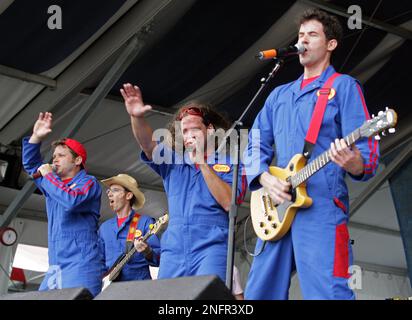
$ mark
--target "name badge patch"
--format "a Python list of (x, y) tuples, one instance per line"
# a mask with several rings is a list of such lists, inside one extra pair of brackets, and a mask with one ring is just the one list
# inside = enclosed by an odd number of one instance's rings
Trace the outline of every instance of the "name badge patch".
[[(336, 90), (333, 88), (331, 88), (328, 96), (328, 100), (330, 100), (334, 98), (336, 94)], [(321, 93), (324, 93), (320, 91), (323, 89), (319, 90), (318, 90), (316, 94), (317, 94), (318, 98), (319, 97)]]
[(134, 234), (134, 237), (137, 238), (141, 237), (142, 235), (142, 231), (138, 229), (137, 229)]
[(217, 164), (213, 166), (214, 171), (219, 172), (226, 173), (230, 172), (230, 166), (226, 165), (223, 165)]

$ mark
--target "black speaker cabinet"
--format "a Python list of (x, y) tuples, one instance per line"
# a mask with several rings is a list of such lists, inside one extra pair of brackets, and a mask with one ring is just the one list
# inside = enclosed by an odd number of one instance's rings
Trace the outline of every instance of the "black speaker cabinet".
[(45, 291), (36, 291), (8, 294), (0, 296), (0, 300), (93, 300), (93, 295), (87, 289), (83, 288), (68, 288), (64, 289)]
[(114, 282), (96, 297), (95, 300), (234, 300), (233, 296), (219, 277), (215, 276), (195, 276), (193, 277), (184, 277), (172, 279), (134, 281)]

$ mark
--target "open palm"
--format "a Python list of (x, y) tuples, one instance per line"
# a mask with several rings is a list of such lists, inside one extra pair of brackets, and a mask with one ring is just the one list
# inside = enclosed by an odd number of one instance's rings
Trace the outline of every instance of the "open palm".
[(47, 136), (51, 131), (52, 133), (52, 114), (48, 112), (44, 113), (40, 113), (38, 118), (33, 128), (33, 134), (37, 137), (41, 139), (42, 139)]
[(136, 117), (143, 117), (146, 112), (152, 109), (152, 107), (144, 104), (141, 92), (139, 88), (128, 83), (123, 85), (123, 87), (120, 91), (124, 99), (127, 111), (131, 116)]

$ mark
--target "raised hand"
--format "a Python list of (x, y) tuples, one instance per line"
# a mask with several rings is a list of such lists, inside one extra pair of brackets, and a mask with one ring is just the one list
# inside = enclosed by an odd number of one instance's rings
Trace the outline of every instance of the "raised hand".
[(185, 141), (185, 150), (188, 154), (191, 160), (194, 164), (199, 164), (197, 165), (205, 164), (205, 156), (204, 143), (201, 137), (196, 137), (194, 138), (190, 138)]
[(149, 105), (145, 105), (143, 101), (142, 94), (140, 90), (137, 86), (133, 86), (129, 83), (123, 85), (123, 89), (119, 89), (124, 99), (125, 103), (126, 109), (130, 116), (138, 118), (142, 118), (146, 112), (153, 108)]
[(31, 144), (32, 143), (38, 143), (42, 141), (46, 136), (52, 132), (52, 113), (47, 112), (43, 113), (41, 112), (37, 120), (34, 125), (33, 129), (33, 133), (30, 139)]

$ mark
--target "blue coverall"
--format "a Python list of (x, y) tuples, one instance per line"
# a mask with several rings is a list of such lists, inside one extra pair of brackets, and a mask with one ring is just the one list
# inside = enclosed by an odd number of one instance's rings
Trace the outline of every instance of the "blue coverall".
[[(142, 160), (162, 177), (165, 190), (167, 194), (170, 220), (167, 229), (161, 239), (161, 258), (159, 272), (159, 278), (172, 278), (185, 276), (206, 275), (217, 275), (225, 282), (228, 233), (228, 213), (218, 203), (210, 192), (201, 172), (191, 161), (187, 154), (183, 156), (173, 151), (162, 143), (157, 146), (153, 153), (153, 161), (148, 160), (143, 151), (141, 155)], [(223, 162), (219, 162), (212, 156), (213, 163), (222, 164), (221, 167), (210, 164), (217, 176), (230, 185), (232, 184), (233, 166), (226, 156)], [(241, 175), (242, 169), (242, 164), (239, 168), (238, 183), (238, 202), (243, 198), (246, 186), (246, 179)]]
[[(40, 291), (56, 289), (79, 287), (85, 287), (95, 296), (101, 291), (101, 283), (103, 271), (103, 263), (98, 244), (98, 222), (100, 215), (101, 188), (96, 178), (89, 175), (83, 169), (66, 185), (55, 173), (50, 173), (35, 180), (36, 185), (45, 196), (48, 220), (48, 245), (49, 269), (39, 289)], [(40, 144), (32, 144), (28, 142), (29, 137), (24, 137), (22, 159), (25, 170), (31, 175), (43, 164), (40, 152)]]
[[(330, 163), (310, 178), (307, 183), (307, 193), (313, 200), (312, 206), (298, 211), (290, 231), (277, 242), (267, 242), (262, 254), (254, 258), (245, 292), (246, 299), (287, 299), (292, 270), (297, 270), (302, 293), (305, 299), (353, 299), (354, 295), (348, 284), (348, 269), (352, 262), (352, 251), (347, 226), (349, 218), (348, 214), (349, 202), (348, 191), (344, 179), (346, 172), (334, 163)], [(267, 170), (273, 158), (277, 161), (276, 166), (284, 168), (295, 154), (302, 153), (306, 136), (317, 97), (317, 92), (335, 71), (331, 65), (319, 77), (301, 90), (303, 75), (296, 81), (277, 87), (269, 96), (255, 121), (252, 129), (260, 129), (260, 140), (253, 139), (251, 131), (248, 147), (245, 151), (244, 159), (249, 186), (253, 192), (261, 187), (258, 177)], [(335, 79), (333, 86), (337, 94), (328, 102), (317, 141), (309, 161), (330, 148), (330, 144), (337, 138), (344, 137), (362, 125), (369, 117), (362, 91), (357, 81), (348, 75), (342, 75)], [(354, 180), (366, 181), (375, 174), (378, 163), (378, 143), (371, 138), (359, 140), (356, 144), (360, 151), (364, 160), (364, 174), (359, 177), (351, 176)], [(254, 252), (259, 252), (263, 243), (259, 238)], [(271, 147), (275, 143), (275, 151)]]
[[(126, 252), (126, 239), (128, 235), (131, 222), (135, 214), (133, 209), (125, 222), (118, 228), (117, 217), (115, 217), (106, 221), (100, 226), (99, 233), (99, 244), (105, 260), (105, 272), (107, 272), (113, 265), (119, 256)], [(151, 279), (149, 265), (157, 267), (159, 266), (160, 251), (160, 245), (158, 237), (156, 235), (152, 235), (147, 242), (153, 250), (152, 259), (151, 261), (146, 260), (143, 255), (143, 254), (136, 252), (128, 263), (125, 265), (116, 281), (142, 280)], [(154, 219), (143, 215), (139, 219), (137, 229), (141, 231), (143, 236), (150, 230), (149, 226), (155, 222)]]

